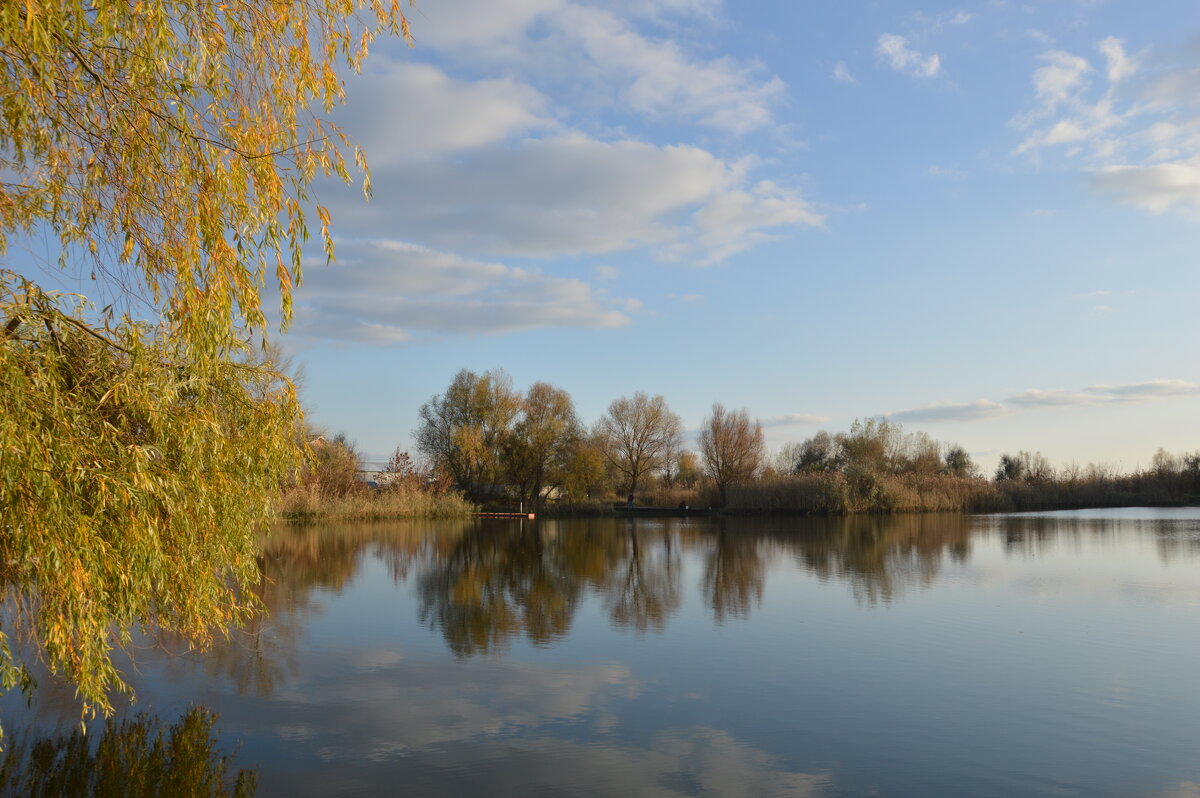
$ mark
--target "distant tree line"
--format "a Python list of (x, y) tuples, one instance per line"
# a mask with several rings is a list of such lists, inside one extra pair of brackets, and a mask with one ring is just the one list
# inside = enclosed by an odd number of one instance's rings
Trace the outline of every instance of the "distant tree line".
[[(663, 397), (640, 392), (613, 400), (601, 417), (588, 427), (579, 417), (569, 393), (542, 381), (520, 391), (503, 369), (479, 373), (463, 369), (448, 386), (421, 406), (415, 432), (417, 458), (398, 448), (386, 470), (393, 487), (444, 494), (457, 491), (475, 504), (601, 510), (623, 500), (664, 507), (718, 507), (730, 512), (824, 514), (868, 512), (983, 511), (1139, 504), (1181, 504), (1200, 500), (1200, 452), (1175, 456), (1160, 449), (1147, 470), (1125, 474), (1104, 466), (1054, 468), (1039, 452), (1003, 453), (995, 474), (985, 474), (962, 445), (940, 442), (882, 417), (856, 420), (846, 432), (822, 431), (768, 454), (761, 424), (746, 411), (714, 403), (696, 435), (694, 452), (685, 446), (682, 422)], [(343, 436), (320, 441), (307, 479), (322, 491), (341, 495), (363, 490), (354, 448)]]
[(640, 393), (616, 399), (589, 429), (579, 418), (568, 392), (539, 381), (522, 392), (513, 387), (511, 377), (500, 369), (479, 374), (464, 369), (457, 374), (446, 391), (431, 398), (420, 408), (420, 423), (414, 435), (419, 453), (473, 500), (480, 502), (519, 500), (534, 508), (552, 499), (570, 504), (608, 501), (615, 497), (651, 496), (676, 490), (694, 492), (705, 481), (719, 493), (731, 485), (754, 479), (766, 458), (761, 426), (745, 410), (729, 411), (718, 403), (705, 421), (699, 440), (699, 454), (683, 449), (683, 424), (662, 396)]
[(937, 442), (922, 432), (906, 433), (900, 425), (878, 418), (855, 421), (848, 433), (819, 432), (803, 442), (785, 445), (756, 478), (730, 492), (724, 507), (732, 511), (768, 513), (821, 513), (963, 511), (981, 512), (1140, 505), (1180, 505), (1200, 502), (1200, 453), (1173, 455), (1161, 449), (1154, 455), (1150, 468), (1125, 474), (1105, 465), (1055, 467), (1039, 452), (1004, 453), (990, 480), (962, 446)]

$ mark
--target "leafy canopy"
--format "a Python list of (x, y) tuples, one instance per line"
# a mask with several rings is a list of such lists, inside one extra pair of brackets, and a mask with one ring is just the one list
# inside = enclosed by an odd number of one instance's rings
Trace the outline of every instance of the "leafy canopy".
[[(152, 0), (133, 2), (56, 1), (0, 3), (0, 255), (13, 234), (43, 232), (58, 237), (63, 265), (74, 252), (90, 257), (98, 271), (123, 279), (136, 278), (163, 307), (171, 327), (193, 342), (213, 342), (214, 334), (241, 322), (260, 329), (265, 324), (259, 292), (269, 271), (280, 286), (287, 320), (292, 286), (301, 278), (301, 249), (309, 234), (305, 210), (311, 182), (320, 173), (350, 179), (341, 149), (345, 136), (315, 114), (328, 111), (344, 97), (338, 66), (359, 67), (377, 33), (409, 34), (398, 0), (338, 0), (211, 2)], [(328, 212), (316, 205), (325, 250), (332, 255)], [(358, 166), (366, 166), (361, 151), (352, 148)]]
[[(307, 208), (314, 207), (326, 253), (333, 257), (328, 213), (308, 196), (317, 175), (349, 176), (341, 133), (318, 117), (343, 99), (339, 68), (358, 68), (377, 34), (409, 35), (399, 0), (184, 1), (30, 0), (0, 3), (0, 570), (6, 601), (0, 621), (0, 676), (5, 689), (29, 680), (23, 664), (33, 655), (74, 681), (85, 711), (110, 708), (108, 693), (125, 687), (109, 656), (140, 628), (176, 631), (203, 645), (253, 610), (254, 533), (267, 520), (281, 484), (294, 473), (305, 450), (293, 385), (248, 345), (266, 324), (261, 293), (269, 277), (279, 288), (286, 325), (308, 231)], [(114, 290), (149, 300), (138, 320), (111, 306), (98, 316), (84, 303), (42, 288), (10, 268), (9, 246), (31, 236), (57, 243), (60, 265), (92, 270), (100, 291)], [(365, 171), (363, 154), (353, 148), (353, 160)]]

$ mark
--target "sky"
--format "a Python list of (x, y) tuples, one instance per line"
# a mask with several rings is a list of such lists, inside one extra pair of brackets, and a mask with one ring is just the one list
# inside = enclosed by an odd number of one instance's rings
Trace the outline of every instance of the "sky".
[(305, 367), (304, 398), (314, 423), (347, 434), (371, 460), (412, 443), (420, 405), (446, 388), (458, 370), (505, 369), (519, 389), (541, 380), (567, 390), (589, 425), (619, 396), (660, 393), (693, 432), (716, 401), (759, 417), (772, 447), (878, 415), (965, 447), (989, 470), (1002, 452), (1039, 451), (1056, 463), (1146, 465), (1157, 449), (1200, 450), (1200, 270), (1200, 5), (1193, 0), (993, 0), (979, 3), (853, 2), (722, 3), (716, 0), (422, 0), (410, 12), (415, 46), (379, 41), (361, 74), (346, 76), (347, 103), (333, 117), (367, 151), (374, 193), (367, 203), (360, 188), (322, 182), (317, 195), (332, 211), (337, 264), (313, 251), (284, 344)]
[(595, 422), (612, 400), (639, 391), (662, 395), (693, 431), (717, 401), (759, 417), (772, 447), (878, 415), (964, 446), (987, 468), (1004, 452), (1039, 450), (1056, 463), (1146, 465), (1159, 446), (1175, 452), (1200, 449), (1200, 319), (1200, 4), (1160, 0), (1150, 4), (1095, 0), (1014, 0), (950, 5), (904, 2), (722, 3), (718, 0), (423, 0), (411, 14), (415, 47), (385, 42), (346, 84), (347, 104), (334, 117), (367, 152), (375, 195), (368, 204), (357, 187), (321, 186), (338, 237), (335, 266), (313, 253), (286, 344), (306, 366), (304, 395), (314, 422), (347, 434), (371, 457), (409, 446), (421, 403), (444, 390), (458, 370), (505, 369), (519, 389), (542, 380), (569, 391), (584, 422)]

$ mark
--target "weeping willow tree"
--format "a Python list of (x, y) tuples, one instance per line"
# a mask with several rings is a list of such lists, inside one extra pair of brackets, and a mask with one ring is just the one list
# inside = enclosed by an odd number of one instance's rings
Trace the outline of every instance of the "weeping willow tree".
[[(86, 714), (109, 709), (111, 691), (126, 688), (109, 655), (142, 627), (166, 628), (204, 645), (252, 610), (253, 532), (265, 521), (281, 483), (304, 456), (296, 398), (289, 382), (249, 350), (268, 325), (261, 292), (268, 281), (278, 285), (281, 318), (286, 326), (312, 216), (328, 258), (333, 256), (328, 212), (309, 195), (312, 182), (323, 174), (351, 180), (347, 155), (365, 176), (365, 159), (321, 116), (343, 99), (340, 71), (358, 68), (377, 35), (409, 36), (399, 0), (187, 1), (26, 0), (0, 3), (0, 568), (5, 604), (0, 620), (0, 677), (6, 690), (27, 682), (29, 656), (74, 681)], [(14, 265), (14, 253), (28, 240), (48, 241), (60, 267), (95, 280), (93, 294), (119, 298), (102, 310), (36, 285)]]

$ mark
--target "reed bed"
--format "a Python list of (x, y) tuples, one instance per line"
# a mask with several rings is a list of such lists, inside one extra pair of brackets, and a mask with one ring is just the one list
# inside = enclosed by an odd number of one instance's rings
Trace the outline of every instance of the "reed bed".
[(826, 472), (822, 473), (771, 477), (727, 488), (725, 511), (732, 513), (757, 514), (825, 514), (935, 512), (1012, 512), (1093, 507), (1142, 506), (1176, 506), (1200, 504), (1200, 480), (1189, 474), (1143, 472), (1130, 475), (1076, 478), (1064, 477), (1039, 481), (997, 481), (940, 474), (895, 474)]
[(297, 485), (286, 491), (280, 502), (279, 511), (283, 518), (290, 521), (358, 520), (363, 521), (402, 518), (446, 518), (467, 517), (478, 509), (457, 492), (433, 492), (408, 484), (404, 484), (378, 489), (363, 488), (340, 495), (333, 495), (312, 484)]
[(732, 513), (763, 514), (820, 514), (957, 512), (974, 510), (983, 505), (1000, 503), (994, 496), (997, 488), (985, 480), (938, 474), (880, 474), (864, 471), (847, 473), (837, 472), (783, 476), (728, 488), (725, 510)]

